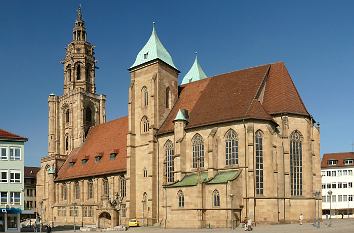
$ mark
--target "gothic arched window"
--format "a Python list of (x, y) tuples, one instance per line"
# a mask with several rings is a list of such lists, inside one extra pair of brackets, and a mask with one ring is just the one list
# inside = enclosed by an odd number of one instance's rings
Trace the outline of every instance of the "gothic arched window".
[(165, 150), (166, 162), (165, 167), (166, 165), (166, 174), (167, 182), (174, 182), (174, 150), (173, 143), (169, 140), (168, 140), (165, 145)]
[(220, 207), (220, 195), (218, 190), (214, 190), (213, 193), (213, 206), (216, 207)]
[(238, 164), (238, 141), (236, 132), (233, 130), (231, 129), (226, 133), (225, 138), (225, 145), (226, 161), (226, 165), (233, 165)]
[(92, 111), (90, 107), (87, 107), (85, 110), (85, 121), (90, 124), (92, 123)]
[(76, 78), (77, 80), (81, 80), (81, 65), (79, 64), (77, 64), (76, 71)]
[(141, 132), (143, 133), (147, 133), (149, 130), (149, 122), (146, 116), (144, 116), (141, 121)]
[(180, 189), (177, 194), (178, 198), (178, 207), (183, 208), (184, 206), (184, 195), (182, 191)]
[(87, 184), (88, 186), (87, 185), (88, 189), (88, 194), (87, 192), (88, 196), (88, 199), (92, 199), (93, 197), (94, 192), (93, 191), (93, 181), (91, 180), (89, 180)]
[(263, 179), (263, 134), (261, 131), (257, 131), (255, 136), (256, 156), (255, 166), (256, 168), (256, 194), (261, 195), (263, 194), (263, 186), (264, 188)]
[(66, 184), (62, 184), (62, 200), (67, 200), (67, 188)]
[(146, 87), (147, 86), (144, 86), (141, 91), (142, 97), (142, 104), (143, 108), (144, 106), (148, 106), (148, 91)]
[(291, 195), (294, 196), (301, 196), (302, 194), (302, 183), (303, 185), (302, 178), (302, 136), (300, 132), (298, 131), (294, 131), (290, 136), (290, 166), (291, 188)]
[(74, 185), (74, 199), (80, 199), (80, 189), (79, 182), (75, 182)]
[(91, 65), (89, 64), (87, 64), (86, 71), (86, 82), (92, 83), (91, 82)]
[(69, 149), (69, 137), (70, 136), (66, 135), (65, 140), (65, 150), (68, 151)]
[(171, 106), (170, 100), (171, 102), (170, 97), (171, 99), (170, 94), (170, 88), (168, 87), (167, 86), (165, 96), (165, 100), (166, 108), (170, 108)]
[(69, 82), (73, 81), (71, 79), (71, 67), (69, 64), (66, 69), (67, 79), (68, 83)]
[(65, 113), (65, 119), (66, 123), (69, 123), (70, 121), (70, 112), (68, 108)]
[(192, 139), (192, 158), (193, 156), (192, 162), (193, 168), (203, 168), (204, 166), (204, 144), (202, 136), (200, 134), (196, 134)]
[(125, 197), (126, 195), (126, 179), (123, 177), (121, 177), (120, 182), (120, 191), (121, 197)]
[(103, 194), (107, 196), (109, 195), (109, 183), (107, 178), (104, 178), (103, 181), (102, 185), (103, 183)]

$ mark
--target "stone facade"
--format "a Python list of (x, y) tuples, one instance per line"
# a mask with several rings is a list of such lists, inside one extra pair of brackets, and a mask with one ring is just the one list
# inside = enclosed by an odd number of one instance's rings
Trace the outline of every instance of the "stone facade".
[[(171, 57), (158, 38), (154, 27), (151, 37), (138, 55), (134, 64), (130, 69), (131, 82), (129, 90), (127, 125), (122, 124), (116, 131), (125, 129), (126, 157), (124, 168), (103, 172), (103, 168), (95, 165), (90, 175), (64, 176), (59, 174), (70, 174), (70, 168), (85, 169), (78, 159), (85, 160), (87, 154), (95, 153), (95, 158), (104, 156), (97, 147), (88, 152), (83, 149), (89, 143), (94, 144), (93, 134), (101, 127), (107, 127), (105, 120), (105, 96), (95, 94), (93, 48), (86, 40), (86, 33), (80, 11), (74, 29), (73, 40), (68, 47), (64, 65), (64, 96), (49, 96), (49, 154), (41, 160), (41, 170), (38, 174), (37, 201), (42, 218), (47, 223), (93, 225), (105, 228), (127, 223), (128, 219), (137, 218), (143, 226), (157, 224), (163, 227), (173, 228), (230, 227), (236, 226), (246, 217), (258, 223), (298, 222), (299, 215), (303, 213), (305, 220), (314, 220), (316, 201), (314, 193), (321, 189), (320, 159), (320, 132), (312, 117), (307, 111), (283, 63), (270, 64), (207, 78), (204, 72), (190, 72), (190, 74), (203, 74), (202, 78), (187, 78), (193, 82), (178, 86), (178, 72)], [(201, 69), (197, 61), (194, 69)], [(87, 130), (92, 127), (86, 139)]]
[[(275, 117), (274, 120), (282, 126), (282, 119), (287, 119), (288, 123), (281, 128), (275, 128), (272, 124), (257, 121), (239, 122), (209, 126), (189, 131), (184, 131), (182, 138), (177, 135), (178, 130), (183, 130), (183, 126), (176, 124), (175, 133), (162, 136), (159, 140), (159, 152), (165, 151), (164, 145), (169, 140), (175, 143), (175, 180), (181, 180), (185, 173), (196, 172), (192, 165), (192, 139), (194, 135), (199, 134), (203, 137), (205, 144), (205, 167), (202, 171), (206, 171), (209, 177), (214, 177), (218, 171), (241, 170), (240, 176), (236, 179), (224, 184), (211, 185), (199, 183), (196, 187), (171, 188), (162, 185), (167, 181), (162, 179), (159, 186), (160, 191), (160, 218), (164, 220), (163, 224), (167, 227), (179, 227), (196, 228), (209, 226), (216, 227), (230, 227), (237, 224), (246, 217), (251, 217), (254, 221), (266, 223), (293, 222), (297, 221), (300, 213), (303, 213), (306, 219), (311, 221), (314, 217), (315, 201), (313, 194), (316, 190), (320, 190), (319, 131), (312, 122), (302, 117), (290, 116)], [(303, 192), (301, 196), (292, 196), (290, 192), (290, 174), (289, 135), (296, 130), (302, 133), (303, 140)], [(255, 189), (255, 133), (260, 130), (264, 134), (264, 191), (262, 195), (257, 195)], [(238, 143), (238, 164), (231, 166), (225, 164), (225, 136), (228, 130), (233, 130), (237, 133)], [(218, 190), (220, 197), (220, 206), (213, 207), (213, 190)], [(178, 207), (178, 191), (183, 191), (185, 204), (183, 208)], [(164, 161), (164, 153), (159, 153), (159, 161)], [(164, 170), (165, 163), (159, 163), (160, 171)]]
[[(137, 70), (132, 70), (131, 75), (131, 84), (129, 92), (129, 102), (128, 106), (129, 112), (129, 128), (127, 142), (127, 150), (128, 155), (127, 160), (127, 173), (129, 198), (127, 200), (130, 216), (134, 216), (148, 224), (152, 224), (158, 221), (157, 213), (159, 208), (157, 204), (158, 194), (157, 184), (159, 179), (157, 159), (158, 143), (156, 139), (156, 133), (159, 128), (168, 115), (170, 108), (166, 108), (165, 95), (166, 97), (166, 90), (170, 90), (172, 103), (176, 102), (177, 94), (177, 71), (166, 65), (162, 62), (156, 61), (155, 63)], [(147, 118), (149, 130), (143, 133), (143, 119)], [(146, 87), (148, 98), (148, 102), (143, 101), (145, 98), (144, 93)]]

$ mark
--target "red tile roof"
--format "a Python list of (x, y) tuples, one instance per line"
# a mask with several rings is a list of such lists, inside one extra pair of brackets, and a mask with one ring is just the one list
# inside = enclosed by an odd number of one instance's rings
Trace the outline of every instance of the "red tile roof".
[(31, 167), (25, 166), (24, 169), (24, 177), (27, 178), (36, 178), (36, 176), (37, 172), (41, 169), (38, 167)]
[[(127, 144), (128, 122), (128, 117), (124, 117), (102, 124), (98, 125), (90, 129), (89, 133), (85, 141), (81, 147), (76, 149), (71, 152), (68, 158), (59, 170), (56, 180), (65, 180), (107, 174), (109, 174), (126, 171), (126, 160), (127, 152), (126, 148)], [(118, 152), (115, 160), (110, 160), (110, 155), (113, 151)], [(96, 163), (95, 158), (98, 154), (102, 156), (100, 161)], [(88, 159), (86, 164), (81, 163), (83, 159)]]
[[(322, 159), (321, 162), (321, 168), (331, 168), (349, 166), (354, 166), (352, 165), (344, 165), (344, 160), (349, 159), (353, 159), (354, 161), (354, 152), (342, 152), (338, 153), (332, 153), (324, 154)], [(338, 161), (337, 165), (328, 165), (328, 161), (330, 160), (338, 160)]]
[(27, 141), (28, 139), (24, 137), (17, 135), (2, 129), (0, 129), (0, 140), (10, 140), (23, 141)]
[(310, 116), (306, 109), (286, 68), (284, 63), (274, 63), (232, 72), (216, 76), (187, 84), (180, 87), (179, 98), (165, 121), (159, 129), (159, 134), (172, 132), (174, 127), (173, 121), (179, 109), (188, 109), (189, 121), (186, 129), (223, 122), (247, 119), (256, 119), (273, 121), (272, 114), (283, 113), (289, 113)]
[(285, 63), (276, 63), (271, 65), (271, 70), (270, 68), (269, 74), (266, 80), (264, 99), (262, 104), (269, 114), (290, 113), (308, 116), (310, 115), (302, 101), (302, 100), (284, 64)]

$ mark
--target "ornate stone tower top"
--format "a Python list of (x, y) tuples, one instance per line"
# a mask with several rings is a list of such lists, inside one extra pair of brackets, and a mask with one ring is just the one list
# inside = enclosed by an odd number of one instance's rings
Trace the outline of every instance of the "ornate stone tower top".
[(83, 19), (81, 10), (81, 6), (80, 6), (77, 11), (77, 17), (75, 23), (75, 25), (73, 29), (73, 41), (86, 41), (86, 35), (85, 22)]
[(73, 29), (73, 40), (67, 45), (65, 57), (62, 62), (64, 66), (64, 95), (58, 96), (51, 94), (48, 99), (49, 109), (49, 116), (48, 153), (53, 154), (68, 155), (73, 149), (81, 146), (85, 139), (90, 127), (100, 124), (105, 122), (105, 96), (96, 94), (95, 83), (95, 67), (94, 46), (87, 41), (87, 37), (85, 24), (82, 13), (80, 6), (77, 11), (75, 23)]
[(73, 31), (73, 38), (72, 42), (68, 45), (66, 49), (66, 53), (65, 57), (63, 61), (64, 67), (64, 95), (73, 90), (80, 89), (86, 92), (94, 94), (95, 92), (95, 65), (94, 50), (94, 46), (87, 42), (87, 35), (85, 26), (85, 22), (82, 15), (81, 7), (79, 7), (77, 11), (77, 15), (74, 26)]

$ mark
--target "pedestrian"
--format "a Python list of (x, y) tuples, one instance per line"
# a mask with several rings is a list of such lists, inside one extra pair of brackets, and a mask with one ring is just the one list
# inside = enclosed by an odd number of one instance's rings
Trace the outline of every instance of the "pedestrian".
[(248, 221), (247, 217), (245, 217), (243, 222), (244, 226), (243, 224), (244, 228), (244, 230), (247, 231), (248, 229), (248, 224), (246, 223), (248, 223), (247, 219)]
[(303, 214), (301, 213), (299, 217), (299, 222), (301, 226), (303, 223)]
[(248, 231), (252, 231), (252, 220), (250, 217), (247, 222), (247, 229)]
[(51, 227), (48, 225), (46, 225), (46, 233), (51, 233)]

